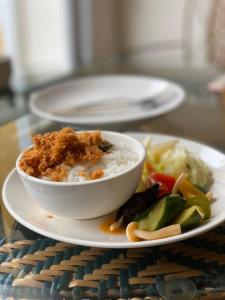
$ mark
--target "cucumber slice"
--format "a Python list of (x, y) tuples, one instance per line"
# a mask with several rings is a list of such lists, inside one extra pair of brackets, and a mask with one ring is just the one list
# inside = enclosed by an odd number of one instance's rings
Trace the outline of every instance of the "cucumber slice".
[(169, 224), (174, 218), (180, 214), (184, 207), (184, 198), (179, 195), (171, 195), (166, 197), (165, 197), (157, 202), (152, 208), (149, 212), (147, 216), (142, 219), (141, 218), (138, 222), (138, 228), (141, 230), (153, 231), (161, 228), (164, 227)]
[(185, 231), (193, 228), (198, 226), (202, 223), (204, 216), (204, 212), (202, 208), (196, 205), (193, 206), (186, 209), (175, 219), (173, 223), (176, 224), (180, 224), (181, 226), (182, 231)]
[(209, 200), (206, 196), (192, 196), (194, 197), (187, 198), (185, 201), (185, 208), (189, 208), (190, 207), (196, 205), (202, 208), (204, 215), (204, 220), (208, 219), (210, 217), (211, 213), (211, 208)]

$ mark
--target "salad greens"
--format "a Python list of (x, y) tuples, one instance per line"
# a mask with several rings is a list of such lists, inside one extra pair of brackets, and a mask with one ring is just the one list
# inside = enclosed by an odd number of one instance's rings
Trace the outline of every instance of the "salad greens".
[(179, 140), (175, 139), (168, 142), (163, 143), (154, 145), (152, 142), (151, 136), (144, 141), (146, 149), (146, 159), (142, 176), (138, 191), (143, 191), (148, 180), (149, 168), (152, 168), (157, 171), (177, 177), (182, 173), (187, 174), (188, 179), (195, 185), (204, 188), (209, 189), (213, 181), (212, 173), (202, 160), (193, 156), (191, 152), (183, 146), (179, 144)]

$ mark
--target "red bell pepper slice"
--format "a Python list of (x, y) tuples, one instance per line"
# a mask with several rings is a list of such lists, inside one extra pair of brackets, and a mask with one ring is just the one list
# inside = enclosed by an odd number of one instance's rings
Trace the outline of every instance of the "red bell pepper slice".
[(151, 172), (149, 175), (149, 179), (160, 184), (160, 191), (162, 188), (162, 193), (163, 191), (166, 195), (167, 194), (171, 193), (176, 180), (177, 179), (173, 176), (162, 173), (155, 172)]

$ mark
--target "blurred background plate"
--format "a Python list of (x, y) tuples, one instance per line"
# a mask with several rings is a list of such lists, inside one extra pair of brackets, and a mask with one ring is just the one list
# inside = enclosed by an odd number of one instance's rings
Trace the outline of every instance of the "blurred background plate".
[(113, 128), (143, 121), (169, 112), (181, 104), (184, 99), (185, 93), (183, 89), (175, 83), (160, 79), (144, 76), (120, 75), (103, 75), (101, 76), (89, 76), (59, 84), (36, 93), (31, 97), (30, 104), (30, 108), (33, 113), (41, 117), (51, 120), (75, 125), (88, 128), (94, 127), (103, 128)]

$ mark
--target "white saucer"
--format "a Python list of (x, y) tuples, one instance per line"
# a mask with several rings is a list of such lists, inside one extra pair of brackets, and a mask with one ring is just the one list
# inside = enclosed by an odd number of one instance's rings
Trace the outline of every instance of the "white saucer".
[[(113, 248), (131, 248), (153, 246), (171, 243), (196, 236), (205, 232), (217, 226), (225, 220), (225, 159), (225, 155), (218, 151), (204, 145), (191, 141), (180, 139), (182, 144), (191, 149), (193, 153), (197, 154), (212, 170), (214, 177), (214, 182), (212, 189), (214, 195), (216, 199), (212, 204), (212, 215), (208, 222), (195, 229), (177, 236), (153, 241), (144, 241), (136, 243), (128, 242), (124, 234), (118, 235), (110, 235), (102, 232), (99, 227), (107, 217), (103, 217), (90, 220), (84, 220), (80, 221), (76, 220), (57, 217), (49, 218), (49, 213), (43, 210), (35, 204), (25, 190), (23, 184), (18, 175), (15, 169), (9, 174), (4, 184), (3, 191), (3, 200), (6, 207), (12, 216), (19, 222), (30, 229), (42, 235), (58, 240), (70, 243), (96, 247)], [(173, 138), (168, 136), (160, 135), (152, 135), (155, 142), (161, 142)], [(135, 134), (131, 135), (142, 141), (147, 135), (145, 134)]]
[[(51, 120), (88, 128), (92, 127), (99, 128), (117, 128), (122, 125), (135, 123), (161, 115), (175, 109), (184, 99), (185, 94), (183, 89), (175, 83), (160, 79), (145, 76), (123, 75), (103, 75), (99, 76), (90, 76), (77, 79), (56, 85), (36, 93), (31, 97), (30, 104), (30, 108), (33, 113), (41, 117)], [(139, 105), (129, 105), (115, 110), (108, 109), (99, 111), (97, 110), (87, 113), (83, 111), (74, 112), (80, 105), (91, 104), (95, 104), (100, 101), (106, 103), (118, 102), (123, 103), (129, 101), (130, 104), (134, 101), (140, 105), (141, 99), (151, 98), (155, 97), (153, 105), (147, 107)], [(158, 98), (159, 95), (164, 95), (163, 98)]]

